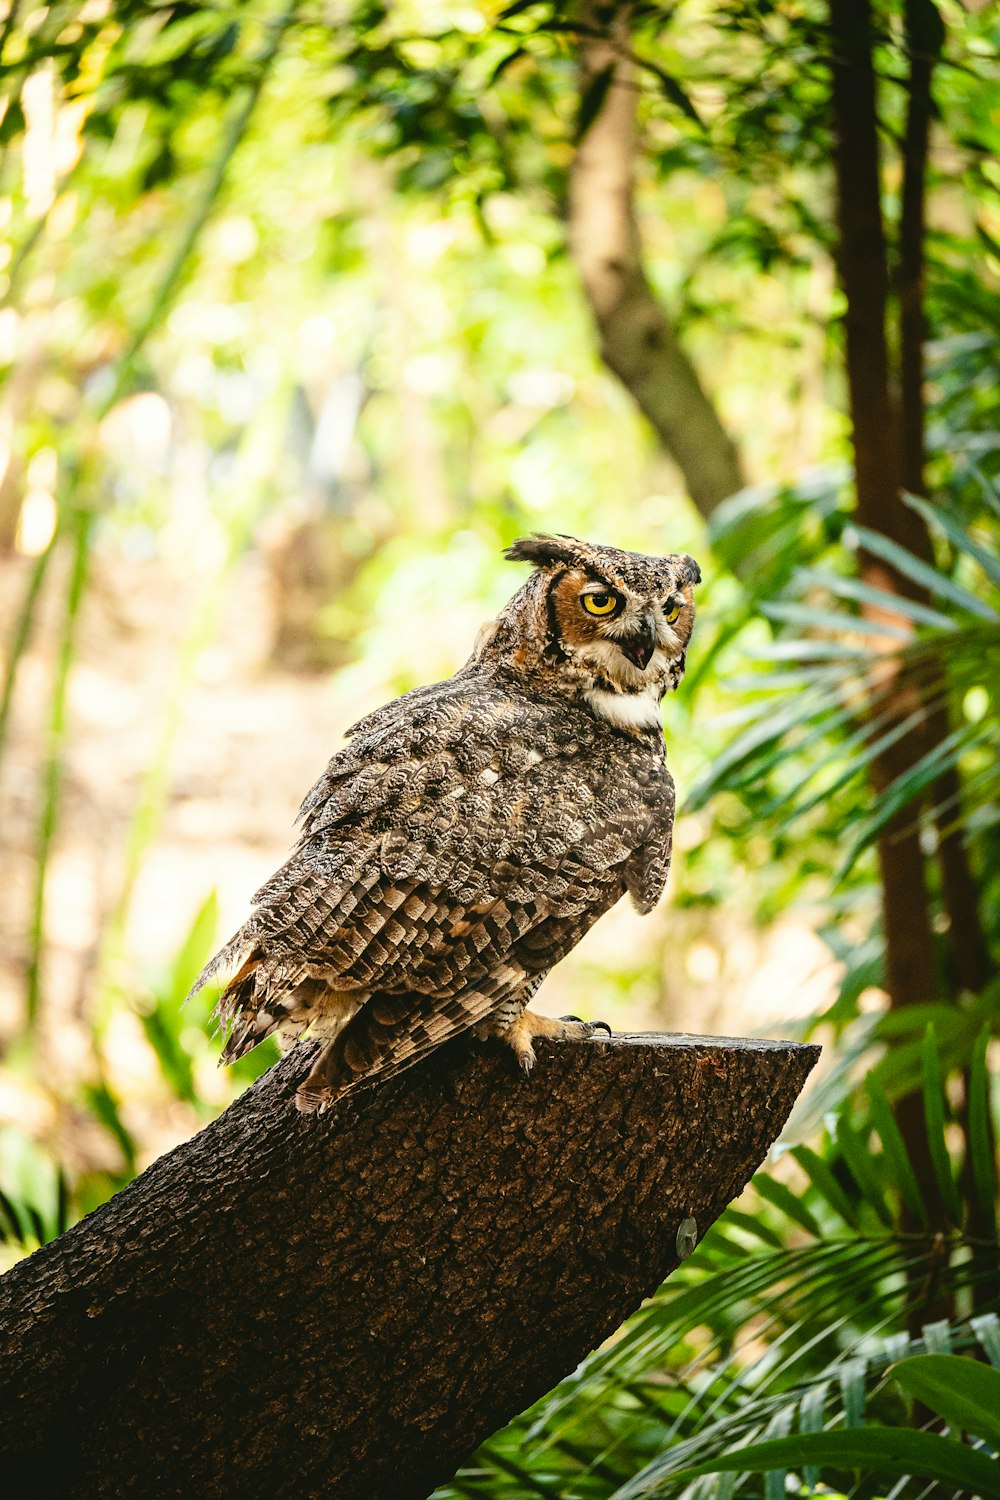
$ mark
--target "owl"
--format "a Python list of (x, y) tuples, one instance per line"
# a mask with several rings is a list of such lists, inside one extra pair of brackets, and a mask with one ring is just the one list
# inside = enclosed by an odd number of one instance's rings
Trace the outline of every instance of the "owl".
[(221, 1060), (231, 1063), (273, 1033), (317, 1038), (323, 1044), (295, 1099), (302, 1112), (320, 1111), (354, 1088), (386, 1079), (464, 1031), (506, 1041), (526, 1074), (535, 1063), (534, 1039), (588, 1037), (594, 1027), (573, 1017), (551, 1020), (526, 1008), (543, 979), (604, 912), (628, 894), (640, 912), (649, 913), (663, 892), (670, 860), (675, 788), (665, 763), (659, 701), (681, 681), (695, 612), (691, 594), (701, 572), (689, 555), (647, 556), (555, 535), (536, 535), (516, 541), (504, 555), (533, 570), (496, 619), (481, 629), (469, 661), (448, 680), (409, 692), (357, 722), (301, 806), (301, 835), (287, 863), (255, 894), (252, 915), (202, 972), (191, 993), (215, 976), (229, 975), (215, 1012), (227, 1034)]

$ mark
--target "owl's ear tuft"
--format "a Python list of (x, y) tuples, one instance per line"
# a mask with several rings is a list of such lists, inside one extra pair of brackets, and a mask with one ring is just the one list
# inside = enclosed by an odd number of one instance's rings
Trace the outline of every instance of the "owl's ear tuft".
[(679, 554), (673, 559), (678, 566), (682, 581), (693, 585), (700, 584), (703, 579), (699, 565), (689, 554)]
[(507, 560), (517, 562), (523, 561), (532, 563), (536, 567), (546, 568), (574, 564), (579, 560), (580, 544), (576, 539), (569, 536), (537, 534), (520, 538), (505, 550), (504, 555)]

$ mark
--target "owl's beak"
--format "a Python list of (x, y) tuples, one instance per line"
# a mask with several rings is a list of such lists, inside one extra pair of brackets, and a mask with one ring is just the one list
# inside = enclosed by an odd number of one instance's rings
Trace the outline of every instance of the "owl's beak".
[(629, 660), (641, 670), (644, 670), (651, 660), (656, 644), (656, 629), (655, 622), (651, 616), (647, 616), (636, 633), (618, 640), (617, 644)]

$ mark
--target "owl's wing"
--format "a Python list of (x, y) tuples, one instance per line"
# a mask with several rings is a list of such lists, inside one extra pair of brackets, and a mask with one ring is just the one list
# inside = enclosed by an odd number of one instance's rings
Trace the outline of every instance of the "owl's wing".
[(624, 744), (610, 757), (597, 724), (581, 711), (530, 704), (489, 687), (455, 679), (376, 714), (331, 765), (303, 804), (303, 837), (288, 863), (258, 892), (252, 918), (201, 976), (239, 964), (219, 1004), (223, 1020), (237, 1023), (226, 1052), (227, 1060), (248, 1049), (295, 1010), (295, 996), (317, 982), (374, 1006), (364, 1025), (375, 1053), (367, 1065), (418, 1055), (488, 1016), (569, 950), (598, 916), (630, 888), (638, 901), (648, 902), (664, 862), (662, 837), (651, 862), (649, 833), (661, 823), (673, 789), (664, 769)]

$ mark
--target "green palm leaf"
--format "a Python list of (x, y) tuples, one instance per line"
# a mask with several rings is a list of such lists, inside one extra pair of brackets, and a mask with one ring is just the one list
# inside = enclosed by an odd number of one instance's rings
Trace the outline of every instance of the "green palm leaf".
[(906, 1393), (945, 1419), (951, 1428), (983, 1439), (1000, 1453), (1000, 1373), (973, 1360), (953, 1355), (924, 1354), (911, 1357), (891, 1367), (888, 1373)]
[[(914, 1476), (935, 1480), (989, 1500), (1000, 1500), (1000, 1465), (978, 1450), (969, 1449), (959, 1442), (930, 1433), (878, 1426), (859, 1430), (798, 1434), (759, 1443), (669, 1475), (674, 1484), (689, 1481), (701, 1475), (722, 1472), (759, 1472), (771, 1469), (827, 1465), (839, 1470), (857, 1470), (883, 1476)], [(656, 1491), (630, 1484), (617, 1491), (614, 1500), (626, 1500)]]

